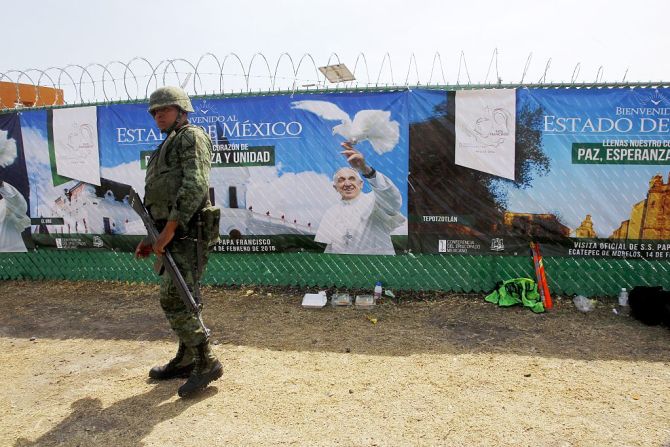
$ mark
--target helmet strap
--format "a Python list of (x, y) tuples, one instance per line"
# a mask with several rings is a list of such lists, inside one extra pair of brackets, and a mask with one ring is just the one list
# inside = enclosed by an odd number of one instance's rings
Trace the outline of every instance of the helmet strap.
[(176, 118), (173, 124), (165, 131), (166, 135), (170, 135), (171, 132), (179, 128), (180, 126), (180, 122), (184, 114), (183, 110), (180, 108), (178, 108), (178, 113)]

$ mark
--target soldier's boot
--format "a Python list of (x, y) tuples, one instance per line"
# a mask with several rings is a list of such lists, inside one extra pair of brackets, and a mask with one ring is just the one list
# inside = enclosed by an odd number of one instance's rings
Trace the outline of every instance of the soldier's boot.
[(151, 368), (149, 375), (150, 378), (158, 380), (166, 380), (176, 378), (188, 378), (194, 368), (196, 363), (192, 348), (188, 348), (184, 343), (180, 341), (178, 350), (174, 358), (164, 365)]
[(209, 383), (220, 378), (223, 374), (223, 369), (222, 365), (212, 352), (210, 347), (209, 342), (205, 342), (195, 347), (195, 359), (196, 357), (195, 367), (188, 379), (178, 390), (179, 397), (188, 397), (206, 388)]

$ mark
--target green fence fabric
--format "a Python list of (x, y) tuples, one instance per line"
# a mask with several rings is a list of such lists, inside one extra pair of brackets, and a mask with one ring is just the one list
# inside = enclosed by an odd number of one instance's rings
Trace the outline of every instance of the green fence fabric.
[[(270, 285), (293, 286), (308, 288), (327, 287), (372, 289), (376, 281), (381, 281), (388, 289), (426, 291), (437, 290), (464, 293), (489, 293), (499, 281), (520, 277), (535, 278), (532, 257), (510, 256), (433, 255), (364, 256), (305, 253), (255, 254), (230, 254), (212, 253), (203, 282), (210, 285)], [(151, 261), (135, 260), (132, 253), (100, 250), (71, 250), (41, 249), (26, 253), (0, 253), (0, 280), (20, 279), (33, 280), (55, 279), (72, 280), (97, 280), (152, 283), (157, 281)], [(552, 257), (544, 257), (544, 263), (551, 294), (597, 296), (616, 296), (622, 287), (632, 288), (637, 285), (660, 285), (670, 290), (670, 261)]]

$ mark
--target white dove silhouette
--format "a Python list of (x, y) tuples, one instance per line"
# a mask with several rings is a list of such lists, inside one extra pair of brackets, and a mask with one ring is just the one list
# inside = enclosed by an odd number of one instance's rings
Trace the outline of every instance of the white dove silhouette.
[(314, 100), (292, 101), (291, 108), (305, 110), (311, 112), (326, 120), (340, 120), (341, 124), (334, 126), (332, 130), (333, 135), (338, 134), (343, 136), (353, 144), (363, 141), (368, 140), (376, 153), (381, 154), (392, 150), (399, 141), (399, 122), (390, 120), (390, 112), (382, 110), (362, 110), (356, 113), (352, 122), (348, 114), (331, 102)]
[(12, 138), (8, 138), (8, 131), (0, 130), (0, 167), (6, 167), (13, 164), (18, 154), (17, 149), (16, 141)]

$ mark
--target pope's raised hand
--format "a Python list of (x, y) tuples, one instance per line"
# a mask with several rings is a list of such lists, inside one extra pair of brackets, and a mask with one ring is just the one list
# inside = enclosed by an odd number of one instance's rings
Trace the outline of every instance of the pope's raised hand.
[(341, 153), (347, 160), (351, 167), (355, 169), (360, 172), (365, 173), (367, 168), (363, 154), (354, 148), (350, 142), (345, 142), (341, 144), (344, 149)]

